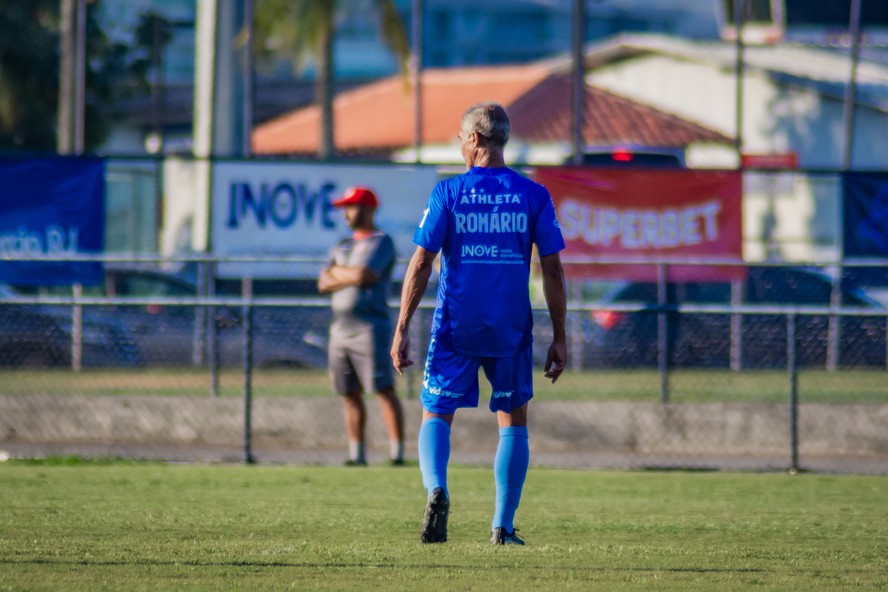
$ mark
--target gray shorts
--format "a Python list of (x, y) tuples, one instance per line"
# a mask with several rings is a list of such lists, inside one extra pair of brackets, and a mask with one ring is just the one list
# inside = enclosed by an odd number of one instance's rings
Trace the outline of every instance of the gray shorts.
[(330, 379), (336, 393), (341, 395), (359, 390), (365, 393), (377, 392), (394, 385), (394, 372), (390, 354), (390, 336), (387, 331), (378, 331), (368, 330), (344, 335), (331, 332), (328, 351)]

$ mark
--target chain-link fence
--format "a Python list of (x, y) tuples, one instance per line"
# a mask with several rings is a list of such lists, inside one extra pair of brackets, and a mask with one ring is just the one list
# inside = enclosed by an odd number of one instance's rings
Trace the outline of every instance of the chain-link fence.
[[(541, 375), (551, 329), (544, 305), (535, 308), (536, 397), (531, 407), (533, 462), (557, 466), (807, 469), (865, 472), (888, 471), (888, 384), (886, 380), (886, 309), (868, 292), (821, 271), (786, 265), (748, 265), (744, 280), (732, 282), (670, 283), (663, 282), (572, 283), (568, 319), (570, 369), (553, 385)], [(106, 264), (104, 287), (22, 293), (7, 289), (0, 294), (0, 448), (15, 456), (65, 455), (336, 464), (346, 456), (341, 402), (332, 394), (325, 364), (330, 302), (316, 293), (312, 282), (268, 283), (246, 280), (204, 289), (187, 274), (166, 272), (156, 264), (123, 265)], [(453, 458), (458, 462), (490, 463), (496, 440), (495, 419), (483, 408), (459, 412), (453, 431)], [(420, 363), (396, 382), (407, 411), (408, 456), (414, 456), (420, 412)], [(368, 445), (370, 460), (385, 460), (389, 443), (373, 400), (369, 401)], [(418, 311), (412, 330), (413, 359), (422, 361), (427, 343), (432, 302), (427, 300)]]

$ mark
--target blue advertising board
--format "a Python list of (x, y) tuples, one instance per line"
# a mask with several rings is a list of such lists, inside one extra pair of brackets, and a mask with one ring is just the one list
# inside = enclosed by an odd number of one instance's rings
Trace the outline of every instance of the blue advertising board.
[(843, 173), (844, 205), (843, 253), (845, 257), (888, 257), (888, 173), (854, 172)]
[(862, 285), (883, 286), (888, 285), (888, 269), (883, 266), (854, 266), (854, 258), (888, 258), (888, 173), (864, 172), (845, 172), (843, 176), (843, 256), (845, 263), (844, 277)]
[(53, 157), (49, 158), (0, 158), (0, 281), (17, 285), (42, 286), (79, 284), (96, 285), (103, 281), (103, 267), (101, 262), (83, 261), (58, 261), (67, 258), (73, 259), (88, 254), (100, 254), (104, 247), (104, 164), (101, 159)]

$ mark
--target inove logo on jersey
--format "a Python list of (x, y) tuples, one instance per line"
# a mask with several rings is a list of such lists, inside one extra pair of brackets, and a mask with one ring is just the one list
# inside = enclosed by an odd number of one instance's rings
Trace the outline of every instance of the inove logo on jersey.
[(461, 250), (461, 257), (499, 257), (499, 248), (495, 245), (462, 245)]
[(314, 188), (305, 183), (292, 183), (285, 181), (274, 183), (261, 182), (256, 186), (244, 181), (232, 181), (229, 187), (228, 212), (226, 227), (235, 229), (239, 228), (246, 218), (253, 217), (260, 228), (264, 228), (269, 222), (280, 229), (292, 227), (300, 218), (309, 226), (316, 221), (322, 228), (331, 229), (337, 227), (332, 215), (331, 195), (336, 191), (336, 185), (331, 182), (322, 183), (319, 187)]

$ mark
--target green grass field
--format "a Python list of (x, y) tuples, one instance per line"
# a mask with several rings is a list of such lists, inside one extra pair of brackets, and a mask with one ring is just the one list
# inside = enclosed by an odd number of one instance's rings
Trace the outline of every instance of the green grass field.
[[(161, 369), (87, 370), (77, 373), (67, 370), (0, 370), (0, 393), (15, 395), (41, 393), (56, 395), (112, 395), (205, 396), (210, 393), (210, 377), (206, 369), (178, 368)], [(788, 400), (789, 383), (786, 371), (682, 370), (669, 373), (671, 400), (677, 402), (783, 402)], [(659, 399), (659, 378), (655, 370), (600, 371), (566, 372), (555, 385), (548, 384), (539, 370), (535, 378), (538, 394), (550, 400), (655, 401)], [(799, 375), (799, 393), (801, 402), (868, 403), (888, 403), (888, 387), (884, 370), (846, 370), (831, 372), (820, 370), (802, 370)], [(331, 396), (329, 377), (324, 370), (257, 369), (253, 376), (253, 395), (258, 396), (291, 396), (310, 397)], [(238, 369), (225, 369), (219, 377), (219, 396), (241, 397), (243, 390), (243, 377)], [(397, 389), (404, 396), (418, 396), (419, 378), (415, 374), (411, 383), (404, 377), (398, 378)]]
[(421, 546), (417, 535), (425, 497), (417, 468), (370, 468), (82, 463), (8, 461), (0, 465), (0, 590), (438, 590), (703, 590), (888, 590), (888, 477), (854, 476), (671, 472), (566, 471), (531, 468), (517, 522), (527, 547), (494, 547), (487, 542), (493, 498), (491, 470), (453, 466), (450, 477), (452, 504), (448, 544)]

